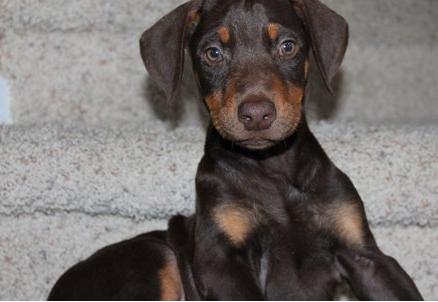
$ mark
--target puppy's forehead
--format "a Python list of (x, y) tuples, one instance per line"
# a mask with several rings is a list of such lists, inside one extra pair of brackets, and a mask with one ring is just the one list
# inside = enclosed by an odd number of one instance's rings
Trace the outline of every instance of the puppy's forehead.
[(263, 29), (270, 23), (277, 23), (286, 28), (295, 29), (299, 29), (302, 25), (301, 21), (294, 11), (292, 4), (290, 0), (205, 0), (203, 8), (202, 19), (205, 21), (203, 25), (205, 31), (216, 28), (220, 26), (227, 26), (232, 31), (240, 33), (244, 31), (252, 34), (256, 31)]

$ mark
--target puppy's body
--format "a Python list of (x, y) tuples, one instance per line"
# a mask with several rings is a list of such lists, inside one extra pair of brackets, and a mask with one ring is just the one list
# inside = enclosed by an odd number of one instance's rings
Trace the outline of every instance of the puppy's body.
[[(52, 290), (48, 300), (139, 300), (148, 299), (159, 300), (164, 297), (169, 297), (173, 294), (173, 300), (182, 298), (182, 287), (171, 290), (166, 289), (161, 283), (172, 283), (172, 279), (179, 278), (177, 266), (171, 266), (177, 261), (173, 252), (165, 243), (166, 237), (166, 232), (154, 232), (137, 237), (102, 249), (88, 259), (71, 268), (67, 273), (63, 275)], [(178, 279), (174, 283), (182, 284)], [(173, 277), (173, 271), (177, 272)]]
[(282, 144), (260, 152), (249, 152), (225, 141), (212, 127), (209, 131), (205, 155), (200, 165), (197, 180), (198, 203), (194, 236), (193, 271), (201, 296), (206, 299), (303, 300), (329, 300), (334, 299), (337, 287), (346, 279), (359, 299), (372, 300), (422, 299), (409, 277), (395, 261), (380, 252), (369, 229), (362, 203), (359, 196), (347, 176), (334, 166), (304, 122), (298, 128), (294, 135)]
[(177, 216), (170, 219), (168, 231), (157, 231), (144, 234), (135, 237), (103, 248), (87, 259), (72, 267), (60, 277), (51, 291), (48, 299), (56, 301), (113, 300), (129, 301), (134, 300), (146, 301), (153, 300), (201, 300), (194, 282), (190, 265), (188, 261), (192, 244), (190, 233), (193, 228), (193, 220), (182, 216)]
[[(334, 298), (336, 288), (342, 280), (347, 280), (358, 299), (422, 299), (414, 283), (395, 260), (381, 253), (370, 231), (361, 199), (350, 180), (329, 159), (307, 126), (304, 110), (310, 48), (314, 53), (316, 61), (328, 88), (342, 61), (347, 46), (348, 32), (345, 20), (316, 0), (247, 0), (205, 1), (190, 1), (165, 17), (143, 35), (141, 42), (143, 59), (151, 75), (166, 93), (171, 102), (176, 99), (183, 68), (184, 48), (189, 47), (201, 93), (212, 118), (206, 141), (205, 154), (199, 166), (196, 182), (197, 195), (196, 214), (189, 218), (176, 217), (171, 221), (168, 232), (160, 235), (160, 249), (155, 241), (134, 240), (111, 247), (69, 271), (52, 292), (51, 298), (112, 299), (162, 299), (171, 298), (233, 300), (329, 300)], [(102, 262), (113, 263), (109, 260), (121, 252), (129, 256), (128, 246), (145, 247), (143, 258), (120, 264), (121, 274), (116, 270), (106, 271)], [(105, 291), (106, 284), (115, 284), (125, 295)], [(133, 280), (125, 276), (143, 273), (145, 285), (141, 287), (142, 278)], [(173, 277), (163, 279), (163, 269)], [(81, 297), (70, 294), (80, 289)], [(136, 260), (143, 265), (135, 268)], [(151, 285), (161, 290), (149, 290)]]

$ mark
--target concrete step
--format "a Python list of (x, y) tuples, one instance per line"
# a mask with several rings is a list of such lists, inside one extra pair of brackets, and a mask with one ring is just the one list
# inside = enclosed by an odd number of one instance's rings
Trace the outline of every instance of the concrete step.
[[(51, 215), (35, 213), (28, 215), (4, 217), (0, 214), (0, 278), (0, 300), (46, 300), (50, 290), (56, 281), (66, 269), (88, 257), (97, 250), (105, 246), (137, 235), (147, 231), (166, 228), (166, 220), (158, 220), (138, 222), (117, 215), (101, 216), (92, 216), (80, 213), (58, 213)], [(383, 251), (396, 258), (406, 270), (415, 280), (421, 292), (427, 300), (435, 300), (438, 296), (438, 289), (435, 284), (438, 277), (438, 257), (436, 228), (412, 226), (407, 227), (399, 226), (374, 226), (373, 231), (379, 244)]]
[[(107, 0), (78, 0), (73, 2), (66, 0), (41, 0), (37, 2), (30, 0), (0, 0), (0, 7), (4, 13), (0, 16), (0, 26), (12, 31), (25, 32), (88, 32), (92, 31), (115, 32), (133, 32), (143, 30), (179, 4), (186, 2), (185, 0), (152, 1), (134, 0), (115, 1)], [(360, 41), (362, 45), (375, 44), (382, 44), (412, 45), (436, 43), (438, 36), (436, 30), (438, 23), (436, 16), (438, 12), (438, 3), (434, 0), (370, 0), (366, 1), (358, 0), (322, 0), (328, 5), (347, 19), (351, 26), (353, 40)]]
[[(113, 125), (109, 127), (58, 124), (6, 126), (0, 128), (0, 299), (25, 300), (45, 299), (51, 287), (64, 270), (104, 246), (150, 230), (165, 228), (167, 219), (175, 213), (191, 214), (194, 206), (194, 178), (197, 164), (202, 154), (204, 138), (203, 130), (197, 127), (183, 127), (173, 130), (161, 123)], [(438, 139), (438, 126), (407, 127), (373, 127), (356, 124), (334, 124), (318, 123), (311, 125), (325, 149), (339, 167), (350, 176), (364, 199), (369, 220), (378, 241), (384, 251), (396, 257), (416, 281), (426, 299), (436, 299), (438, 295), (436, 284), (438, 273), (437, 229), (438, 225)]]
[(44, 0), (36, 2), (31, 0), (0, 0), (0, 7), (3, 13), (0, 16), (0, 28), (6, 28), (10, 31), (19, 32), (47, 33), (48, 32), (83, 32), (100, 31), (110, 33), (140, 31), (153, 24), (154, 22), (177, 6), (186, 1), (182, 0), (151, 1), (137, 0), (125, 0), (121, 1), (103, 0), (79, 0), (75, 1), (61, 0)]
[[(160, 95), (154, 85), (148, 80), (139, 54), (138, 38), (142, 31), (130, 33), (41, 33), (9, 34), (4, 38), (0, 48), (0, 73), (9, 83), (12, 100), (12, 122), (17, 123), (37, 123), (57, 121), (85, 122), (91, 124), (102, 124), (120, 121), (144, 121), (166, 117), (166, 113), (160, 105)], [(337, 83), (338, 93), (336, 98), (329, 97), (322, 86), (317, 80), (308, 103), (310, 116), (319, 119), (347, 121), (361, 121), (373, 123), (438, 123), (438, 55), (438, 42), (435, 46), (421, 45), (392, 46), (371, 44), (365, 47), (352, 43)], [(188, 73), (182, 103), (188, 104), (185, 113), (179, 116), (179, 121), (186, 125), (199, 125), (202, 120), (202, 105), (197, 96), (190, 73)]]
[[(171, 131), (161, 124), (149, 123), (118, 126), (104, 128), (50, 124), (44, 125), (4, 127), (0, 129), (0, 215), (27, 215), (31, 213), (84, 213), (90, 215), (116, 215), (141, 221), (147, 219), (166, 219), (177, 213), (190, 214), (194, 208), (194, 179), (198, 163), (202, 157), (204, 138), (203, 130), (196, 127), (186, 127)], [(370, 221), (373, 225), (421, 225), (438, 226), (438, 131), (438, 126), (422, 127), (384, 128), (339, 123), (335, 124), (317, 124), (312, 127), (328, 153), (337, 165), (351, 177), (364, 200)]]

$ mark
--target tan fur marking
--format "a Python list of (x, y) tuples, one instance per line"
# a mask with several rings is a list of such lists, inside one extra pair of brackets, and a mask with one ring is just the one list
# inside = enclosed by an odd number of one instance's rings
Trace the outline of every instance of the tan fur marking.
[(308, 77), (309, 69), (309, 61), (307, 60), (306, 59), (304, 68), (305, 70), (305, 79), (309, 78)]
[(230, 39), (230, 32), (228, 28), (223, 26), (219, 28), (217, 32), (222, 43), (226, 44), (229, 43)]
[(237, 114), (236, 97), (236, 87), (237, 83), (236, 80), (231, 80), (227, 85), (225, 92), (217, 91), (213, 92), (211, 95), (206, 97), (205, 100), (209, 110), (212, 122), (214, 126), (224, 138), (228, 138), (228, 129), (232, 129), (234, 123), (239, 123), (236, 119), (236, 122), (234, 118)]
[(272, 89), (275, 95), (275, 102), (277, 109), (278, 119), (282, 119), (286, 121), (290, 128), (288, 132), (293, 131), (298, 125), (302, 117), (302, 103), (304, 95), (304, 91), (301, 87), (297, 87), (290, 83), (287, 84), (277, 76), (272, 76), (271, 81)]
[(291, 90), (291, 95), (293, 102), (300, 104), (303, 102), (304, 94), (304, 89), (299, 87), (292, 87)]
[(170, 301), (181, 300), (184, 295), (179, 271), (176, 260), (172, 258), (159, 272), (160, 288), (161, 294), (160, 299), (163, 301)]
[(188, 24), (191, 25), (195, 25), (199, 23), (201, 18), (201, 16), (199, 10), (193, 10), (189, 12), (187, 19)]
[(212, 120), (215, 126), (220, 126), (218, 125), (221, 112), (222, 104), (222, 99), (223, 97), (221, 92), (217, 91), (205, 98), (205, 100), (208, 108), (209, 109)]
[(349, 244), (356, 246), (358, 245), (362, 245), (364, 240), (363, 223), (363, 216), (357, 204), (353, 203), (341, 203), (330, 209), (331, 215), (331, 222), (335, 229), (334, 230), (337, 235), (343, 240), (345, 240)]
[(215, 221), (219, 227), (229, 239), (233, 244), (237, 246), (243, 244), (253, 230), (256, 226), (258, 222), (257, 213), (253, 210), (248, 209), (235, 205), (223, 205), (215, 209), (213, 216)]
[(279, 28), (280, 30), (279, 24), (275, 23), (269, 23), (267, 29), (268, 34), (269, 38), (273, 41), (276, 41), (279, 35)]
[(305, 18), (305, 14), (304, 13), (305, 9), (302, 3), (294, 1), (293, 4), (293, 8), (297, 14), (301, 19), (303, 19)]

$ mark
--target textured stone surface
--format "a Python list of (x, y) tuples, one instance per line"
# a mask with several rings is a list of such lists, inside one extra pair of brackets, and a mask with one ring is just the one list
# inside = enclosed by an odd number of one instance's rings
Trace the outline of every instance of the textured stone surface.
[[(185, 0), (152, 1), (134, 0), (115, 1), (107, 0), (78, 0), (73, 2), (65, 0), (0, 0), (0, 6), (5, 13), (0, 16), (0, 24), (18, 32), (51, 32), (58, 31), (62, 32), (81, 31), (87, 32), (92, 31), (115, 32), (138, 31), (143, 30), (179, 4), (186, 2)], [(438, 26), (438, 3), (434, 0), (323, 0), (330, 7), (342, 15), (349, 21), (352, 32), (352, 40), (365, 45), (370, 43), (387, 44), (412, 44), (433, 43), (437, 41), (438, 37), (436, 30)]]
[[(104, 128), (52, 125), (40, 127), (7, 127), (0, 130), (0, 215), (20, 215), (36, 213), (77, 212), (91, 214), (110, 215), (117, 214), (121, 216), (140, 220), (166, 218), (175, 213), (190, 213), (194, 206), (194, 181), (197, 165), (202, 155), (204, 137), (203, 130), (195, 127), (185, 128), (170, 131), (158, 123), (127, 125), (122, 127)], [(350, 176), (364, 199), (371, 222), (376, 224), (426, 225), (438, 227), (438, 127), (381, 128), (350, 124), (314, 125), (315, 132), (336, 164)]]
[(49, 120), (74, 120), (91, 123), (98, 123), (103, 121), (112, 122), (119, 120), (141, 120), (147, 118), (147, 105), (144, 95), (145, 68), (139, 58), (138, 39), (120, 35), (70, 34), (54, 33), (50, 34), (38, 33), (23, 35), (7, 44), (8, 52), (4, 53), (4, 70), (11, 79), (13, 100), (12, 106), (14, 122), (19, 123), (25, 123)]
[(61, 0), (0, 0), (0, 7), (3, 13), (0, 16), (0, 25), (5, 26), (9, 26), (10, 30), (21, 33), (25, 32), (38, 32), (42, 33), (51, 32), (81, 32), (100, 31), (113, 33), (116, 32), (139, 31), (143, 30), (163, 15), (186, 1), (182, 0), (150, 1), (136, 0), (110, 1), (112, 0), (79, 0), (75, 1)]

